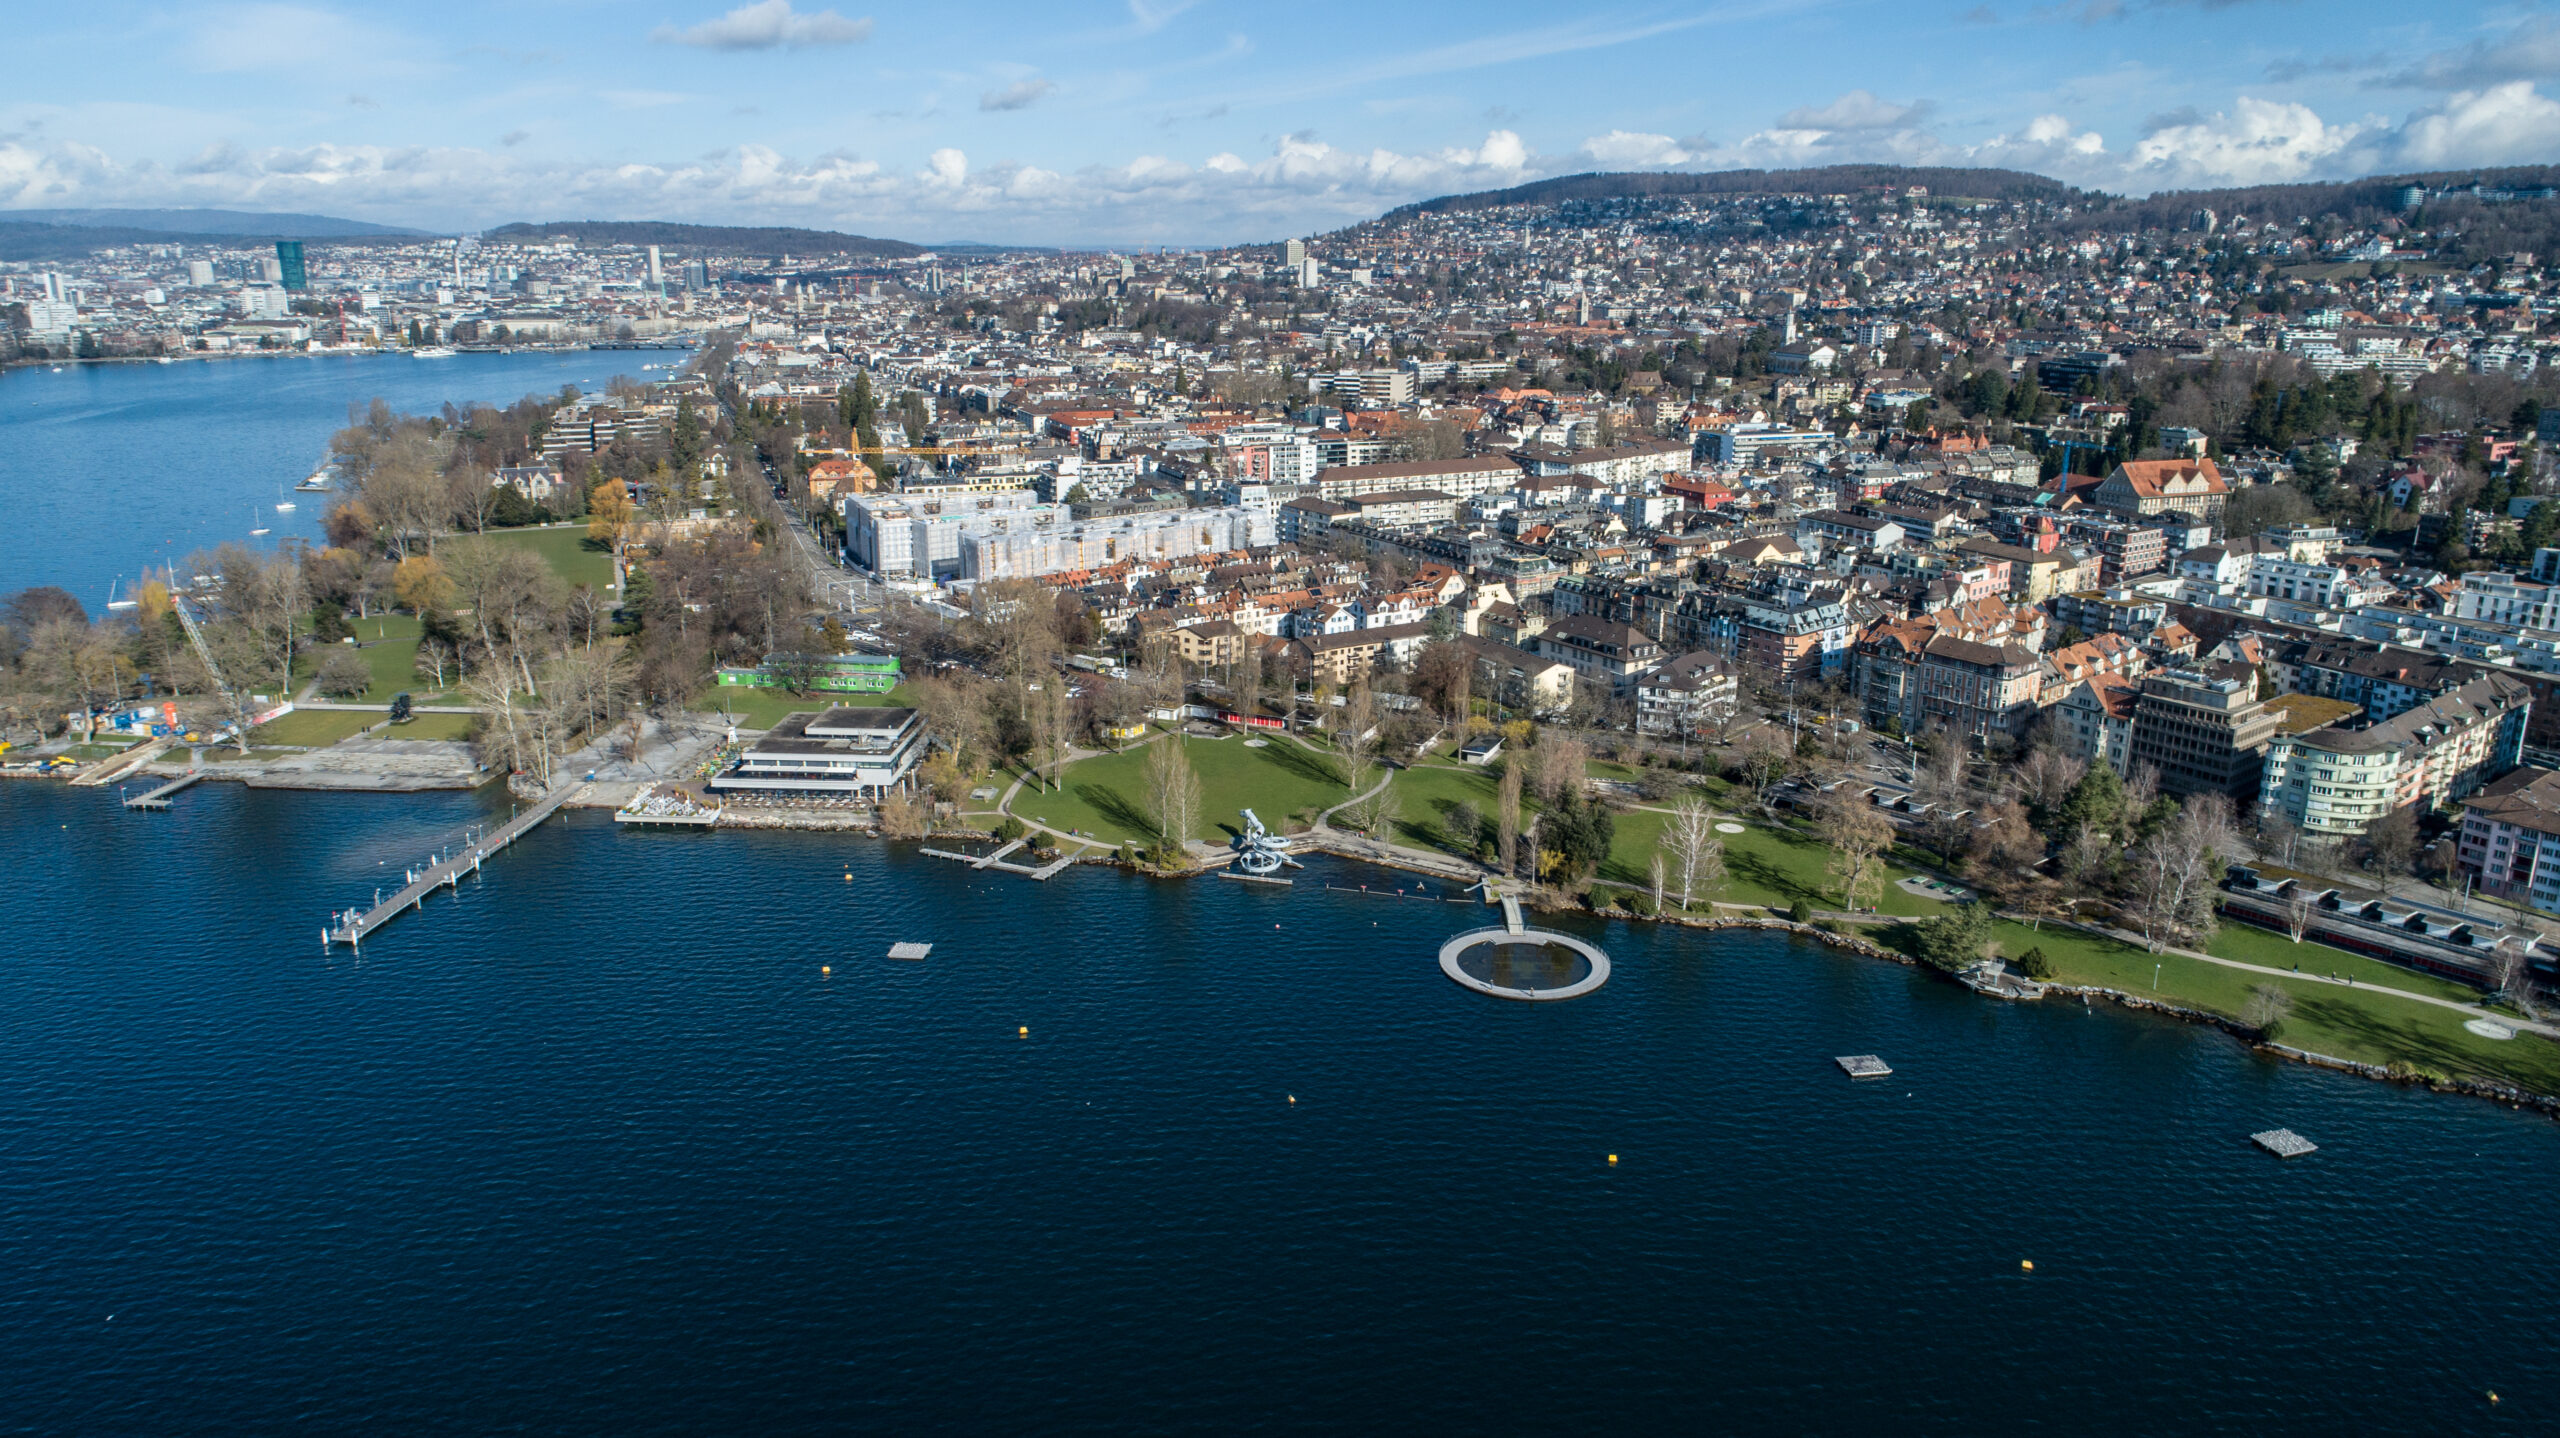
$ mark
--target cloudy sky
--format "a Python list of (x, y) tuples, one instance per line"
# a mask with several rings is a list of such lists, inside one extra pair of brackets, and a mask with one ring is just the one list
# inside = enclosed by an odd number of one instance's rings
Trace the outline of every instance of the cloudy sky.
[(1870, 160), (2010, 166), (2120, 192), (2560, 160), (2560, 0), (1716, 0), (1712, 3), (1246, 3), (1242, 0), (986, 0), (931, 6), (784, 0), (446, 0), (432, 6), (85, 2), (9, 7), (9, 82), (0, 88), (0, 208), (191, 205), (314, 211), (449, 231), (524, 219), (629, 218), (810, 225), (918, 240), (1104, 244), (1236, 242), (1335, 227), (1414, 198), (1596, 168), (1724, 168)]

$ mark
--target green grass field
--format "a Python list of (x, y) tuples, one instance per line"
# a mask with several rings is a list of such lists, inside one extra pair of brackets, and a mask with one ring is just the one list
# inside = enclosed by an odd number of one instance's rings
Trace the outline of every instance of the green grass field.
[(342, 741), (387, 718), (387, 710), (332, 710), (302, 709), (282, 716), (256, 728), (251, 735), (253, 746), (323, 747)]
[[(1723, 887), (1701, 898), (1786, 907), (1799, 898), (1826, 909), (1840, 902), (1824, 869), (1829, 854), (1817, 841), (1796, 831), (1774, 831), (1753, 824), (1740, 834), (1719, 834), (1726, 847), (1727, 879)], [(1446, 831), (1446, 814), (1460, 802), (1473, 803), (1481, 815), (1492, 816), (1499, 799), (1499, 774), (1486, 768), (1425, 766), (1402, 771), (1395, 782), (1400, 801), (1395, 824), (1397, 842), (1456, 853)], [(1611, 855), (1603, 864), (1597, 878), (1606, 884), (1650, 887), (1650, 862), (1668, 816), (1648, 808), (1616, 814)], [(1887, 915), (1917, 916), (1939, 911), (1943, 904), (1901, 891), (1892, 884), (1914, 871), (1889, 865), (1877, 908)]]
[(492, 542), (525, 546), (537, 552), (564, 581), (572, 585), (585, 583), (600, 595), (610, 594), (611, 556), (608, 548), (588, 542), (584, 525), (566, 527), (492, 530), (484, 536)]
[(903, 684), (887, 693), (838, 694), (824, 693), (796, 696), (782, 690), (712, 685), (697, 694), (690, 709), (699, 713), (729, 713), (741, 729), (765, 730), (791, 712), (824, 710), (835, 707), (905, 707), (914, 702)]
[[(355, 651), (366, 662), (374, 677), (366, 692), (345, 702), (387, 705), (394, 695), (407, 691), (418, 704), (437, 702), (441, 696), (430, 677), (417, 672), (415, 665), (421, 622), (412, 615), (389, 615), (349, 621), (357, 640)], [(296, 658), (297, 683), (307, 683), (327, 657), (347, 646), (316, 646)]]
[[(1240, 824), (1239, 810), (1252, 806), (1266, 825), (1276, 830), (1306, 828), (1318, 812), (1349, 797), (1327, 758), (1304, 750), (1285, 738), (1273, 736), (1264, 748), (1247, 749), (1242, 738), (1158, 740), (1184, 743), (1204, 794), (1199, 826), (1190, 837), (1216, 841), (1231, 835)], [(1117, 842), (1147, 839), (1144, 767), (1148, 746), (1069, 765), (1063, 790), (1037, 792), (1026, 786), (1013, 802), (1013, 813), (1061, 829), (1079, 830)]]
[[(2503, 1041), (2483, 1038), (2463, 1030), (2464, 1014), (2375, 993), (2368, 984), (2459, 999), (2477, 997), (2467, 988), (2316, 944), (2294, 945), (2282, 936), (2227, 926), (2206, 950), (2219, 956), (2286, 969), (2298, 961), (2307, 974), (2353, 973), (2356, 988), (2313, 977), (2274, 978), (2139, 948), (2079, 931), (2048, 926), (2041, 931), (2005, 919), (1994, 926), (1993, 941), (2007, 958), (2037, 947), (2054, 963), (2058, 982), (2106, 987), (2237, 1017), (2252, 986), (2271, 983), (2293, 994), (2293, 1010), (2283, 1022), (2277, 1041), (2305, 1050), (2373, 1064), (2408, 1063), (2439, 1077), (2489, 1077), (2545, 1093), (2560, 1093), (2560, 1045), (2527, 1034)], [(1903, 925), (1871, 931), (1881, 942), (1907, 949), (1911, 931)]]
[(393, 725), (377, 737), (389, 739), (458, 741), (466, 739), (479, 715), (470, 714), (435, 713), (415, 715), (409, 722)]

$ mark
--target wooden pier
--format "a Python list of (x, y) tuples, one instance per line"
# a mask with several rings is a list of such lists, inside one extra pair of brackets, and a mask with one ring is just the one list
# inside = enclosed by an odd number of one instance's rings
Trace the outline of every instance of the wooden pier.
[(965, 863), (976, 869), (995, 869), (1045, 881), (1098, 848), (1107, 850), (1110, 846), (1079, 841), (1076, 849), (1038, 867), (1004, 861), (1001, 856), (1012, 852), (1025, 841), (1017, 840), (987, 855), (975, 855), (926, 847), (918, 851), (928, 856)]
[(146, 793), (125, 798), (121, 804), (129, 810), (164, 811), (170, 808), (170, 799), (175, 795), (201, 781), (205, 776), (202, 770), (189, 771)]
[(409, 881), (398, 892), (361, 912), (350, 911), (333, 916), (333, 926), (323, 930), (324, 945), (341, 944), (355, 945), (399, 912), (420, 906), (427, 895), (438, 887), (457, 888), (463, 876), (477, 873), (483, 860), (500, 851), (586, 789), (584, 785), (563, 785), (489, 834), (464, 846), (461, 852), (408, 875)]

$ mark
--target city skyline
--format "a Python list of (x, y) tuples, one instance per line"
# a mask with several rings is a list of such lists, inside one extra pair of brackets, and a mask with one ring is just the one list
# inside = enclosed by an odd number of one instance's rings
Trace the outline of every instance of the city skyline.
[(2415, 20), (2370, 0), (2084, 0), (1895, 6), (1839, 0), (1612, 7), (1569, 17), (1513, 4), (1470, 8), (1463, 30), (1430, 13), (1141, 0), (1067, 8), (992, 4), (965, 38), (936, 18), (784, 0), (738, 5), (462, 4), (396, 14), (275, 3), (172, 11), (125, 3), (20, 19), (13, 32), (35, 64), (0, 108), (0, 208), (200, 206), (313, 211), (448, 232), (519, 220), (619, 218), (813, 226), (915, 240), (1087, 244), (1229, 244), (1339, 227), (1415, 199), (1588, 170), (1789, 167), (1865, 161), (2012, 167), (2119, 194), (2545, 161), (2560, 126), (2560, 12), (2534, 2)]

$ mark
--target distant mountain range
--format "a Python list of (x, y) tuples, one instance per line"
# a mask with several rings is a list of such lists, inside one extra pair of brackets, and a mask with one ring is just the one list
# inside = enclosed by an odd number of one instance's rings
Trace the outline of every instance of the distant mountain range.
[(657, 221), (559, 221), (540, 223), (511, 223), (486, 232), (487, 239), (524, 242), (564, 236), (583, 244), (653, 244), (672, 249), (698, 249), (762, 257), (838, 255), (886, 259), (909, 258), (926, 252), (923, 247), (907, 242), (806, 228), (709, 226)]
[(328, 216), (296, 213), (266, 213), (207, 208), (203, 209), (44, 209), (0, 210), (0, 222), (20, 222), (193, 237), (225, 236), (318, 239), (421, 236), (430, 232)]

